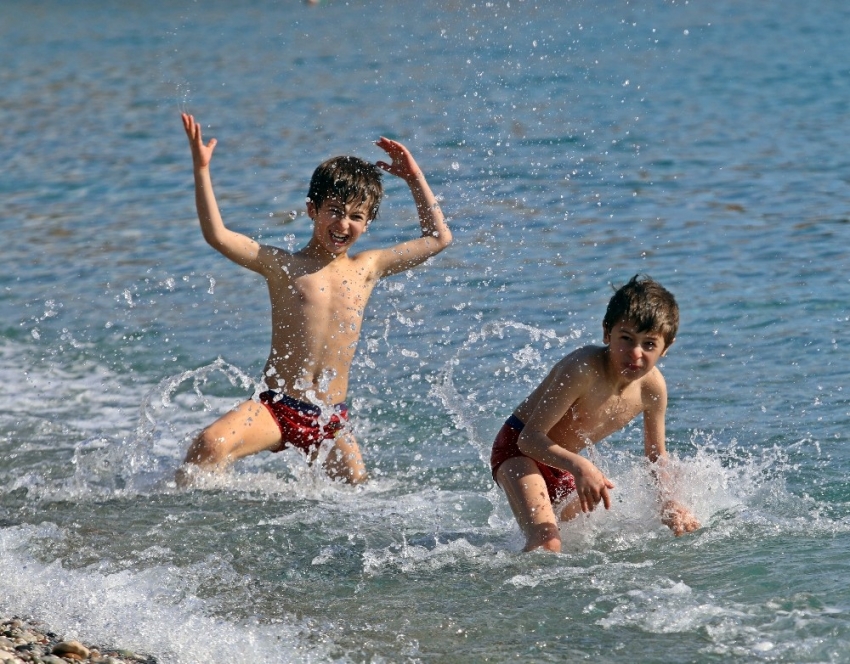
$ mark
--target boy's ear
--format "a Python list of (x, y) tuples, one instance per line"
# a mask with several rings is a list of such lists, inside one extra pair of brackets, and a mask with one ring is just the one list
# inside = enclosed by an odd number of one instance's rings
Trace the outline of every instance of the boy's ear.
[(665, 347), (662, 353), (661, 352), (661, 357), (665, 356), (667, 353), (669, 349), (675, 342), (675, 338), (667, 345), (665, 345)]
[(306, 203), (306, 207), (308, 215), (311, 219), (314, 219), (317, 212), (317, 209), (315, 205), (312, 201), (308, 200)]
[(602, 326), (603, 330), (603, 343), (608, 344), (610, 341), (610, 331), (607, 327), (605, 323), (603, 322)]

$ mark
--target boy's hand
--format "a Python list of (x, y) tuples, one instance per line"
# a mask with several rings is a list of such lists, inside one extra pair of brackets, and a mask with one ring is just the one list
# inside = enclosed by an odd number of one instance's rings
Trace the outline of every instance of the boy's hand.
[(686, 533), (692, 532), (700, 527), (700, 523), (696, 518), (686, 507), (674, 500), (668, 500), (663, 503), (661, 512), (662, 522), (670, 528), (676, 537), (678, 537)]
[(185, 131), (189, 140), (190, 145), (192, 152), (194, 168), (199, 169), (208, 168), (214, 149), (217, 143), (216, 139), (212, 138), (206, 146), (203, 142), (200, 124), (196, 122), (193, 116), (182, 112), (181, 115)]
[(392, 159), (391, 165), (381, 161), (376, 162), (376, 166), (391, 174), (401, 178), (408, 182), (415, 179), (422, 174), (415, 160), (406, 147), (400, 143), (384, 137), (381, 137), (375, 144), (382, 149), (385, 150)]
[(610, 509), (611, 501), (609, 490), (616, 487), (591, 461), (584, 460), (578, 472), (574, 474), (577, 493), (582, 511), (586, 513), (594, 510), (597, 504), (602, 501), (606, 510)]

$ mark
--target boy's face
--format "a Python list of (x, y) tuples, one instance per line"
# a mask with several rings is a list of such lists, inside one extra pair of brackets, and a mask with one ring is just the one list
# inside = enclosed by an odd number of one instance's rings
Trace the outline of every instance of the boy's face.
[(330, 198), (323, 201), (321, 207), (317, 208), (311, 201), (307, 203), (308, 213), (314, 223), (314, 230), (313, 237), (328, 251), (334, 254), (340, 254), (346, 251), (366, 230), (370, 221), (370, 208), (368, 203), (360, 203), (354, 202), (346, 204), (334, 198)]
[(614, 325), (610, 331), (604, 329), (604, 341), (609, 347), (609, 356), (616, 372), (631, 381), (641, 378), (649, 373), (655, 366), (658, 360), (666, 354), (668, 348), (665, 344), (663, 336), (658, 332), (652, 331), (638, 332), (636, 326), (629, 321), (620, 321)]

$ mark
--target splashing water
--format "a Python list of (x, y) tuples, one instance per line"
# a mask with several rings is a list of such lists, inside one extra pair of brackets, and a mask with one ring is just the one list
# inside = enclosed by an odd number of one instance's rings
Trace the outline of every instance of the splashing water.
[[(674, 3), (613, 8), (578, 2), (566, 9), (539, 3), (387, 4), (368, 16), (371, 38), (353, 47), (338, 35), (363, 32), (363, 5), (334, 2), (320, 8), (261, 0), (237, 11), (223, 3), (189, 15), (177, 5), (154, 3), (92, 17), (84, 3), (0, 3), (4, 140), (4, 267), (0, 280), (0, 614), (31, 613), (72, 635), (152, 653), (161, 663), (288, 661), (535, 661), (842, 662), (850, 644), (844, 571), (850, 546), (847, 370), (842, 345), (847, 323), (846, 124), (841, 105), (846, 85), (834, 63), (847, 61), (847, 9), (841, 2), (812, 4)], [(259, 278), (214, 254), (199, 233), (191, 190), (191, 161), (175, 108), (196, 114), (219, 141), (213, 165), (221, 212), (232, 229), (294, 251), (308, 240), (313, 227), (301, 210), (311, 169), (333, 153), (382, 158), (370, 141), (390, 131), (411, 149), (451, 221), (456, 244), (426, 265), (381, 282), (369, 304), (351, 378), (352, 423), (372, 480), (357, 489), (333, 482), (295, 450), (247, 458), (187, 491), (176, 489), (173, 476), (195, 432), (255, 393), (268, 345), (268, 303)], [(704, 525), (700, 532), (677, 539), (660, 523), (636, 423), (587, 452), (615, 480), (614, 505), (562, 525), (564, 554), (518, 553), (524, 541), (486, 463), (491, 441), (503, 420), (561, 356), (594, 338), (610, 290), (640, 271), (670, 286), (682, 308), (682, 326), (663, 369), (669, 388), (668, 445), (680, 490)], [(358, 245), (368, 251), (418, 236), (417, 214), (405, 183), (386, 176), (382, 211)], [(210, 58), (208, 35), (215, 33), (220, 57)]]

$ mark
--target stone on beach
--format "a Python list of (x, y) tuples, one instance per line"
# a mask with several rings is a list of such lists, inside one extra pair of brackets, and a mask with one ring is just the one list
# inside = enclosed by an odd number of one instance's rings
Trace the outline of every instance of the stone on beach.
[(37, 662), (43, 664), (72, 664), (76, 662), (87, 662), (91, 664), (156, 664), (156, 659), (151, 656), (137, 654), (127, 650), (94, 647), (85, 645), (75, 640), (66, 640), (49, 630), (46, 625), (34, 620), (23, 620), (16, 617), (7, 619), (0, 618), (0, 664), (28, 664)]
[(55, 645), (52, 650), (52, 654), (67, 658), (78, 660), (85, 660), (89, 658), (90, 652), (88, 648), (87, 648), (77, 641), (67, 641), (65, 642), (61, 642)]

